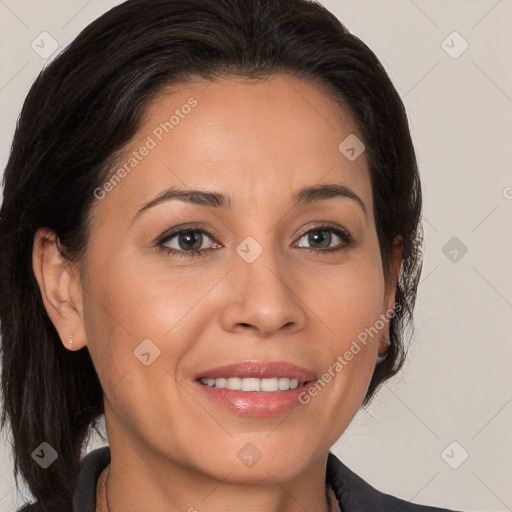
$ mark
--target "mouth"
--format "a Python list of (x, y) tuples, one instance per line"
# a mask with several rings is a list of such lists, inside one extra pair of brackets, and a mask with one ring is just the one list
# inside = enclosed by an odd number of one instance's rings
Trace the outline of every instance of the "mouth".
[(239, 363), (211, 369), (200, 372), (195, 379), (201, 390), (213, 403), (238, 414), (253, 416), (273, 416), (287, 412), (300, 404), (299, 395), (307, 390), (309, 386), (317, 380), (315, 373), (302, 367), (280, 361), (272, 362), (244, 361)]

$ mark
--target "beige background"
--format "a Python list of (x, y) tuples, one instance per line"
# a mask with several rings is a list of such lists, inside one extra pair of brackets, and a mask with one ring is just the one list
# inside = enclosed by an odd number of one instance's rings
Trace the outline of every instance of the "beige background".
[[(412, 501), (463, 510), (484, 511), (512, 510), (512, 334), (512, 236), (512, 117), (511, 0), (413, 0), (322, 0), (351, 30), (368, 44), (383, 62), (407, 107), (422, 174), (424, 193), (425, 260), (416, 313), (416, 332), (408, 363), (403, 372), (382, 389), (369, 410), (360, 412), (333, 450), (343, 461), (378, 489)], [(85, 26), (117, 2), (104, 0), (0, 0), (0, 112), (0, 165), (5, 166), (16, 120), (29, 87), (46, 61), (33, 51), (30, 43), (45, 30), (63, 47)], [(8, 433), (3, 431), (0, 443), (0, 511), (12, 511), (31, 497), (26, 493), (20, 496), (15, 492)], [(453, 261), (452, 247), (446, 243), (454, 236), (469, 249), (466, 254)], [(465, 450), (470, 455), (456, 470), (449, 466), (460, 462)], [(463, 49), (465, 40), (469, 46), (458, 58), (450, 57)], [(90, 448), (103, 444), (95, 438)]]

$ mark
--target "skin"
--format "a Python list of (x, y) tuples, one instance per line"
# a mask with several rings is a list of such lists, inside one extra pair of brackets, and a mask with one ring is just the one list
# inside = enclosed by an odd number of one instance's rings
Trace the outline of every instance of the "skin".
[[(386, 352), (389, 323), (309, 403), (279, 416), (253, 418), (230, 411), (206, 399), (193, 381), (197, 371), (245, 360), (288, 361), (322, 375), (365, 329), (393, 306), (402, 251), (395, 251), (393, 280), (385, 284), (374, 220), (370, 176), (365, 154), (351, 162), (337, 149), (341, 141), (357, 131), (351, 118), (317, 84), (278, 74), (258, 83), (229, 77), (211, 83), (190, 82), (157, 97), (149, 107), (139, 131), (126, 152), (139, 149), (154, 129), (193, 96), (199, 104), (102, 199), (94, 201), (89, 247), (79, 266), (68, 265), (59, 257), (51, 232), (40, 229), (34, 239), (33, 265), (46, 309), (66, 348), (73, 334), (72, 351), (88, 347), (103, 388), (107, 434), (112, 454), (108, 493), (110, 511), (229, 511), (326, 511), (325, 472), (328, 450), (349, 425), (366, 394), (378, 354)], [(202, 236), (202, 256), (180, 258), (156, 249), (157, 239), (182, 223), (199, 224), (215, 236)], [(152, 207), (130, 222), (140, 207), (170, 186), (221, 192), (231, 197), (231, 209), (205, 207), (174, 200)], [(292, 205), (292, 194), (304, 186), (335, 183), (350, 187), (365, 205), (367, 215), (355, 200), (338, 196), (307, 205)], [(306, 233), (321, 235), (323, 222), (333, 223), (351, 233), (355, 241), (341, 252), (317, 253), (308, 249), (314, 242)], [(133, 350), (147, 337), (160, 349), (160, 356), (147, 367), (134, 356)], [(236, 253), (237, 246), (249, 235), (261, 245), (263, 253), (250, 265)], [(261, 451), (261, 459), (251, 468), (241, 463), (236, 453), (250, 441)], [(320, 249), (345, 245), (334, 232)], [(168, 247), (187, 252), (177, 236), (166, 242)]]

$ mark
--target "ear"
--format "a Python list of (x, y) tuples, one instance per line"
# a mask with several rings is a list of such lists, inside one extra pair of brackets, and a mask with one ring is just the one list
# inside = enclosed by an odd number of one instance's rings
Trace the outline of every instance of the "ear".
[[(55, 233), (48, 228), (39, 228), (34, 236), (32, 259), (33, 270), (41, 292), (43, 302), (47, 312), (60, 337), (66, 349), (77, 350), (86, 345), (86, 339), (83, 318), (83, 298), (81, 285), (77, 269), (71, 267), (59, 252), (58, 239)], [(69, 343), (71, 335), (73, 337), (71, 348)]]
[(393, 311), (400, 270), (402, 262), (403, 246), (403, 239), (401, 235), (398, 235), (393, 242), (392, 253), (392, 260), (391, 265), (392, 269), (390, 277), (385, 287), (384, 299), (383, 304), (385, 308), (383, 312), (386, 316), (385, 326), (382, 331), (381, 338), (379, 345), (379, 356), (384, 356), (387, 352), (389, 345), (389, 320)]

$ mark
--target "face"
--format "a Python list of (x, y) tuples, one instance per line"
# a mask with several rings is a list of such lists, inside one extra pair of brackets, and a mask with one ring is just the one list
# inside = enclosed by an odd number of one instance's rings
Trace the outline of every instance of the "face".
[[(324, 455), (351, 421), (365, 396), (388, 325), (382, 328), (382, 317), (393, 306), (395, 289), (385, 286), (373, 214), (370, 175), (364, 153), (351, 160), (338, 147), (347, 137), (358, 133), (348, 113), (341, 110), (320, 87), (292, 77), (274, 76), (258, 83), (228, 78), (211, 83), (191, 82), (158, 97), (151, 105), (137, 135), (113, 172), (118, 176), (98, 190), (91, 217), (90, 242), (82, 266), (82, 343), (88, 347), (103, 388), (110, 445), (126, 446), (207, 475), (228, 474), (235, 481), (288, 480)], [(380, 332), (362, 342), (364, 331), (377, 326)], [(330, 185), (325, 194), (301, 192)], [(179, 198), (169, 190), (189, 193)]]

